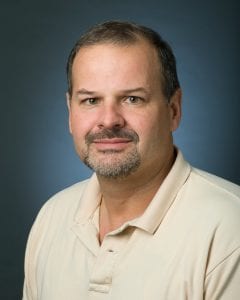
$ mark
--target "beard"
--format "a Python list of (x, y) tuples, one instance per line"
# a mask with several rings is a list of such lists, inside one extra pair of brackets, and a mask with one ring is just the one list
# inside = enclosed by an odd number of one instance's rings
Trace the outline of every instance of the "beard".
[[(85, 140), (87, 147), (86, 151), (83, 154), (83, 162), (90, 168), (95, 171), (97, 175), (107, 178), (113, 178), (113, 179), (126, 177), (132, 173), (137, 170), (140, 165), (141, 161), (140, 154), (137, 149), (136, 145), (139, 140), (137, 133), (131, 130), (121, 129), (115, 128), (113, 129), (104, 129), (100, 132), (87, 134)], [(99, 151), (97, 153), (93, 150), (91, 150), (91, 145), (95, 139), (99, 140), (109, 138), (126, 138), (130, 141), (133, 142), (134, 146), (127, 150), (116, 150), (112, 149)]]

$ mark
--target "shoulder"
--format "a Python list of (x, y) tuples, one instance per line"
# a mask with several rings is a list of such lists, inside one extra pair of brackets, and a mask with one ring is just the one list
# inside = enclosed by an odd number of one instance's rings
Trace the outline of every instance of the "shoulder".
[[(73, 222), (76, 212), (79, 206), (81, 201), (81, 197), (87, 185), (88, 185), (89, 179), (80, 182), (75, 184), (61, 191), (54, 195), (43, 205), (38, 214), (31, 229), (30, 233), (28, 238), (27, 249), (30, 249), (28, 252), (37, 252), (36, 250), (38, 246), (46, 240), (50, 240), (54, 237), (55, 233), (62, 229), (64, 226), (66, 227)], [(32, 249), (36, 249), (34, 251)]]
[(81, 201), (81, 197), (89, 183), (90, 179), (88, 179), (77, 183), (59, 192), (54, 195), (47, 201), (44, 204), (38, 213), (33, 226), (31, 230), (31, 236), (37, 233), (40, 234), (40, 231), (44, 235), (47, 231), (49, 235), (50, 228), (53, 229), (59, 227), (62, 223), (66, 224), (72, 222), (75, 216), (75, 214), (79, 206)]
[(64, 233), (72, 222), (77, 209), (80, 204), (82, 195), (89, 182), (89, 179), (75, 184), (59, 192), (53, 196), (44, 204), (39, 212), (31, 229), (28, 239), (25, 256), (25, 290), (32, 294), (32, 298), (37, 298), (36, 294), (37, 290), (37, 282), (35, 281), (36, 275), (36, 267), (38, 263), (38, 259), (41, 255), (39, 254), (43, 252), (43, 257), (46, 257), (54, 238), (58, 232)]
[(220, 244), (226, 244), (226, 246), (235, 249), (240, 247), (240, 236), (239, 232), (240, 224), (240, 188), (239, 186), (224, 179), (201, 170), (193, 168), (187, 184), (187, 191), (188, 205), (194, 209), (196, 220), (205, 230), (206, 236), (210, 231), (214, 235), (214, 239), (218, 240)]
[(187, 221), (195, 243), (202, 246), (208, 258), (208, 273), (213, 270), (224, 261), (236, 254), (239, 258), (240, 240), (240, 236), (239, 232), (240, 224), (240, 187), (237, 185), (217, 176), (195, 168), (193, 167), (182, 191), (181, 201), (183, 205), (185, 216), (184, 222)]
[(239, 232), (240, 224), (240, 187), (226, 180), (193, 167), (181, 193), (181, 197), (180, 206), (182, 202), (185, 213), (201, 233), (201, 236), (211, 236), (220, 243), (229, 246), (231, 245), (232, 249), (240, 246), (240, 236)]
[(210, 190), (214, 190), (216, 193), (217, 191), (220, 193), (227, 194), (234, 197), (240, 198), (240, 186), (233, 183), (227, 180), (207, 172), (196, 168), (192, 168), (192, 173), (196, 180), (208, 186)]
[(189, 189), (191, 190), (191, 194), (197, 199), (199, 200), (199, 204), (204, 206), (207, 213), (210, 213), (212, 217), (220, 218), (221, 224), (226, 219), (230, 223), (235, 220), (240, 225), (240, 187), (237, 185), (231, 182), (219, 177), (201, 170), (193, 168), (189, 180)]
[(73, 205), (78, 203), (81, 196), (84, 192), (89, 183), (90, 179), (86, 179), (86, 180), (76, 183), (60, 191), (54, 195), (43, 205), (49, 208), (63, 208), (72, 207)]
[(192, 167), (192, 171), (189, 177), (188, 183), (188, 187), (190, 191), (191, 195), (197, 198), (201, 198), (202, 203), (205, 205), (213, 205), (220, 208), (235, 207), (239, 212), (240, 206), (240, 186), (237, 185), (231, 182), (219, 177), (201, 170)]

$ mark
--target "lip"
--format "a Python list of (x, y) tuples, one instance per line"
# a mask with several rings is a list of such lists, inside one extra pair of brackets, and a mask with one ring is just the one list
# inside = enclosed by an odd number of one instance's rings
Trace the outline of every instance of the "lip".
[(113, 138), (109, 139), (97, 139), (93, 141), (93, 142), (98, 150), (121, 150), (125, 148), (131, 141), (130, 139), (122, 138)]

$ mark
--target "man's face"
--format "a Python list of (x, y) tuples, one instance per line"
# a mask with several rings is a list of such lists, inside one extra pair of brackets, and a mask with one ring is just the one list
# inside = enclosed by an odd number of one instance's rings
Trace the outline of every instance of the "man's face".
[(82, 161), (96, 171), (98, 175), (111, 178), (124, 177), (134, 173), (149, 174), (160, 171), (172, 150), (172, 131), (177, 128), (180, 118), (180, 93), (176, 94), (168, 104), (162, 92), (160, 67), (156, 51), (147, 42), (143, 41), (127, 46), (123, 46), (108, 44), (102, 44), (84, 47), (77, 54), (73, 64), (72, 73), (72, 96), (68, 100), (70, 131), (73, 137), (76, 150)]

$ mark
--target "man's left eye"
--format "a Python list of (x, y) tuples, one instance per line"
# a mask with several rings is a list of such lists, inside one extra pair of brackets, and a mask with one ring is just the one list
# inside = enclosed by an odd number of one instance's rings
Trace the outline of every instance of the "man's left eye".
[(129, 96), (126, 98), (126, 102), (130, 103), (131, 104), (135, 104), (139, 103), (142, 99), (140, 97), (136, 96)]

